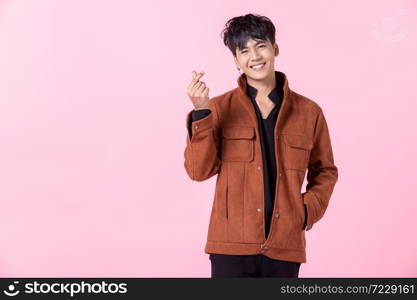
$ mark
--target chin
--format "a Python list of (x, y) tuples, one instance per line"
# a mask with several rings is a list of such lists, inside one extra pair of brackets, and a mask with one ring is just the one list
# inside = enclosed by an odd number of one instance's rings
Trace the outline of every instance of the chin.
[(254, 80), (264, 80), (269, 77), (269, 75), (273, 72), (275, 71), (267, 70), (261, 72), (257, 72), (252, 70), (249, 70), (246, 74), (246, 76)]

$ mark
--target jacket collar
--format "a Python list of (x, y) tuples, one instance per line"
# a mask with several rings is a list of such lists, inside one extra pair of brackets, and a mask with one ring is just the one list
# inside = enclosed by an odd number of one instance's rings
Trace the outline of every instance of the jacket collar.
[[(238, 92), (238, 98), (245, 108), (250, 114), (252, 118), (254, 127), (258, 127), (258, 124), (255, 109), (247, 93), (250, 91), (251, 86), (247, 84), (247, 79), (246, 74), (242, 73), (237, 80), (238, 86), (237, 90)], [(282, 98), (282, 102), (279, 114), (280, 115), (282, 110), (286, 108), (289, 101), (290, 103), (290, 95), (291, 91), (289, 87), (288, 81), (285, 73), (279, 71), (275, 71), (276, 78), (278, 86), (278, 80), (281, 80), (283, 96)], [(249, 91), (247, 90), (249, 86)]]
[[(283, 94), (283, 83), (284, 79), (282, 75), (279, 74), (281, 73), (276, 72), (275, 77), (276, 81), (276, 85), (269, 94), (268, 97), (275, 105), (279, 105), (282, 100)], [(247, 89), (247, 94), (252, 101), (255, 101), (257, 94), (258, 90), (254, 87), (246, 83)]]

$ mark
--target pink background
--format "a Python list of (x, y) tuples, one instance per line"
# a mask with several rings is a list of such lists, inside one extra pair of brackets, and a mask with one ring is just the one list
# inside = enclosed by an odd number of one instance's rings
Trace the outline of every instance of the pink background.
[(238, 74), (230, 52), (222, 43), (220, 33), (227, 19), (251, 12), (268, 16), (275, 23), (280, 54), (275, 68), (286, 73), (292, 89), (314, 100), (323, 108), (330, 130), (339, 179), (324, 218), (307, 233), (307, 264), (301, 264), (300, 277), (400, 277), (417, 275), (417, 199), (415, 193), (417, 171), (416, 114), (417, 45), (416, 32), (417, 17), (415, 1), (189, 1), (10, 1), (0, 2), (0, 276), (210, 277), (210, 262), (204, 249), (215, 184), (215, 177), (201, 183), (190, 181), (183, 167), (183, 155), (186, 139), (185, 116), (193, 107), (186, 94), (192, 70), (203, 71), (212, 97), (235, 87)]

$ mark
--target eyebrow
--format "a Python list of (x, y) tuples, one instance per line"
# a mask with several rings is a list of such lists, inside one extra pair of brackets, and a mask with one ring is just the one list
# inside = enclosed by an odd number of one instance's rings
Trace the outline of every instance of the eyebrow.
[[(266, 41), (262, 40), (258, 40), (255, 44), (255, 46), (261, 43), (266, 43)], [(239, 50), (241, 51), (245, 49), (247, 49), (247, 48), (245, 45), (242, 49)]]

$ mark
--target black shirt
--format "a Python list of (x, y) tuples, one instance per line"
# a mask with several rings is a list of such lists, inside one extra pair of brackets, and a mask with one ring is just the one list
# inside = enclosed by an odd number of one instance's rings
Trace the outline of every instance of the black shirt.
[(268, 98), (274, 103), (274, 107), (270, 112), (266, 119), (263, 119), (260, 109), (255, 99), (257, 94), (257, 89), (247, 84), (247, 94), (253, 105), (254, 105), (258, 121), (261, 146), (262, 150), (264, 183), (265, 229), (265, 236), (268, 237), (274, 205), (276, 183), (277, 171), (276, 167), (275, 148), (274, 130), (277, 118), (283, 99), (283, 78), (276, 73), (276, 87), (269, 93)]
[[(284, 80), (279, 72), (275, 72), (276, 76), (276, 87), (269, 93), (268, 98), (274, 102), (274, 107), (269, 114), (266, 119), (263, 119), (258, 105), (255, 100), (257, 93), (257, 89), (247, 84), (247, 88), (246, 92), (255, 109), (258, 122), (263, 163), (264, 187), (265, 224), (265, 237), (267, 238), (269, 233), (274, 204), (277, 173), (276, 166), (275, 149), (274, 130), (277, 118), (283, 99), (283, 90)], [(192, 122), (208, 116), (212, 111), (208, 109), (203, 109), (192, 112)], [(189, 126), (190, 137), (191, 139), (191, 126)], [(307, 218), (305, 218), (304, 229), (306, 225)], [(307, 211), (305, 206), (306, 217), (307, 215)]]

